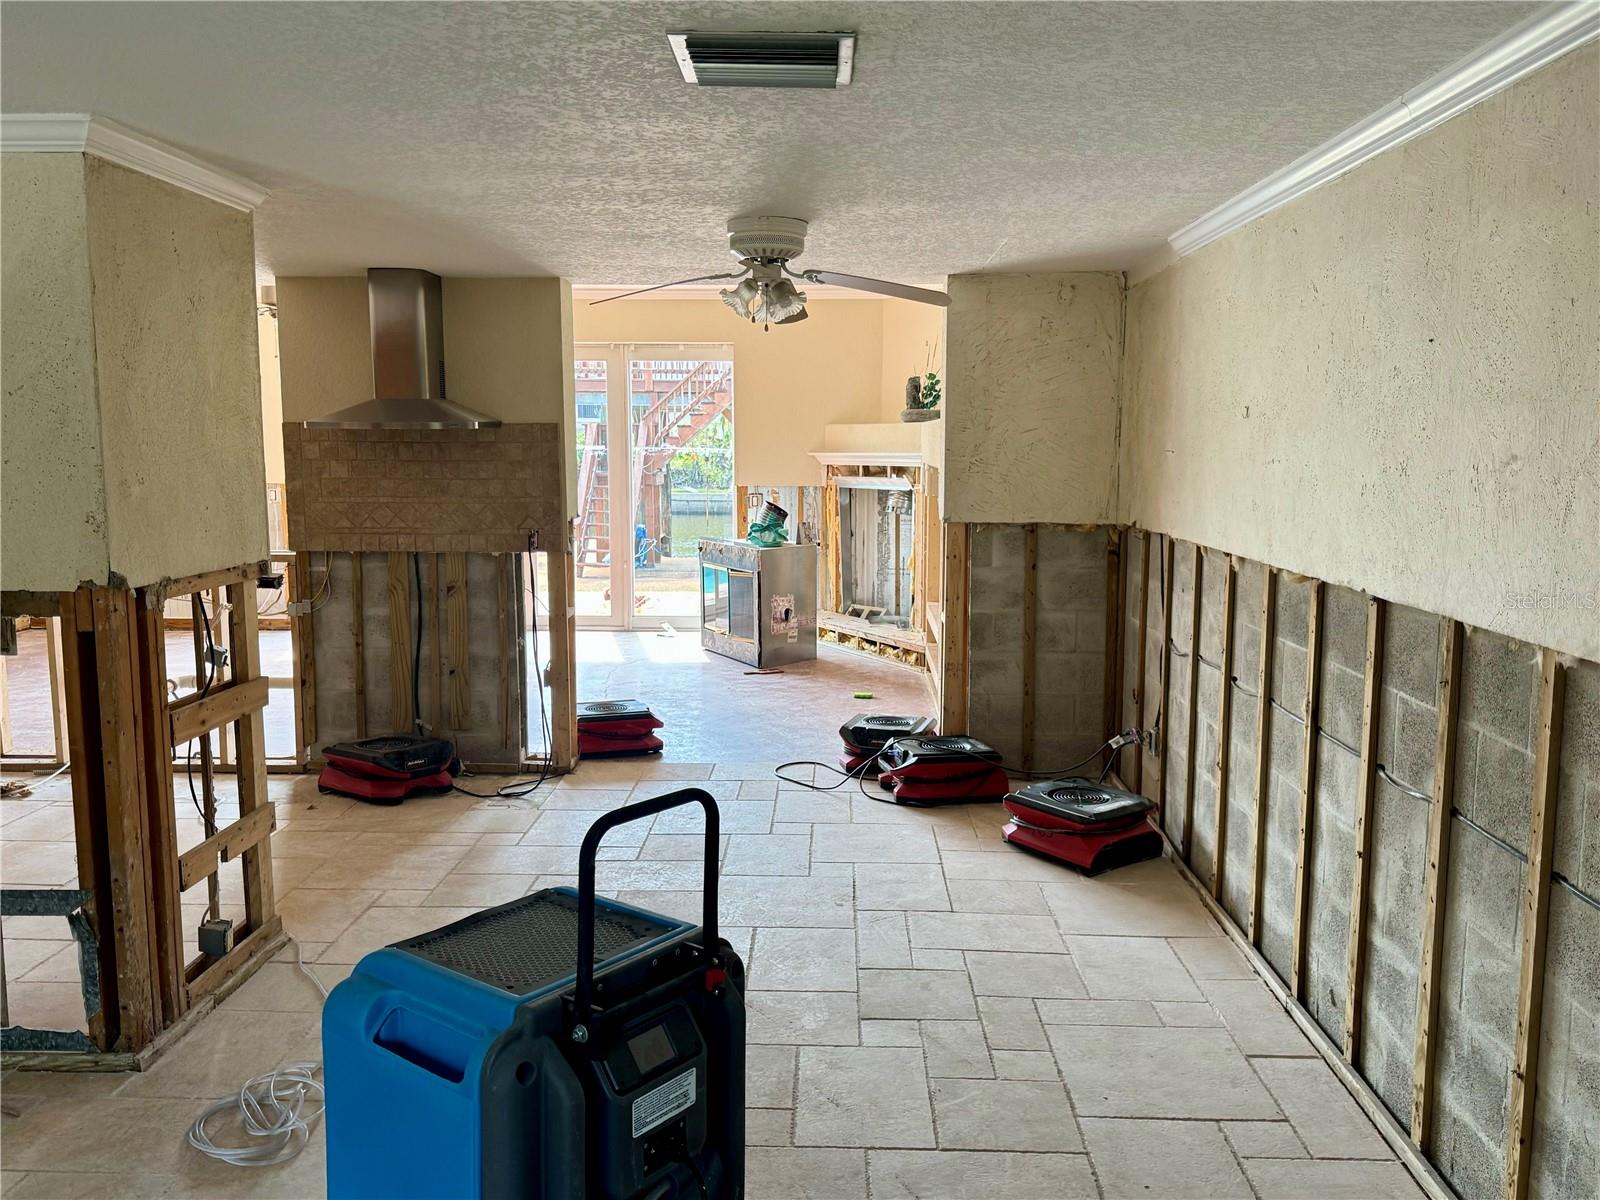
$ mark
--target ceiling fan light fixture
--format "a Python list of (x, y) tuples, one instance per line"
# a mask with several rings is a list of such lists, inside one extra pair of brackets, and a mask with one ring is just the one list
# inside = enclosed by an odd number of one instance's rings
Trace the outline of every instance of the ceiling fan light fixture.
[(721, 290), (720, 295), (722, 302), (741, 317), (749, 317), (752, 304), (756, 301), (760, 293), (759, 287), (753, 280), (746, 278), (732, 288)]
[(762, 292), (761, 319), (774, 323), (781, 323), (804, 310), (806, 299), (805, 294), (800, 292), (786, 278), (764, 286)]

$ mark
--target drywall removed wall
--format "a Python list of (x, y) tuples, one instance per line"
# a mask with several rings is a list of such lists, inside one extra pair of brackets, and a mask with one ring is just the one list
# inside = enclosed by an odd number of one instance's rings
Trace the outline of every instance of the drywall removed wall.
[(4, 172), (5, 403), (4, 412), (4, 587), (60, 591), (88, 581), (143, 584), (266, 557), (268, 546), (253, 275), (253, 218), (247, 213), (93, 156), (9, 153)]
[(883, 303), (875, 300), (825, 299), (809, 302), (806, 322), (769, 329), (739, 319), (716, 298), (622, 300), (593, 307), (580, 300), (573, 309), (574, 337), (578, 343), (701, 344), (732, 345), (734, 362), (734, 483), (748, 486), (815, 485), (822, 476), (812, 452), (822, 450), (826, 425), (881, 421)]
[(948, 387), (944, 406), (944, 510), (947, 521), (1105, 523), (1116, 519), (1118, 386), (1122, 340), (1122, 284), (1120, 275), (1099, 273), (955, 276), (948, 281), (952, 303), (946, 314)]
[[(1600, 657), (1600, 233), (1600, 47), (1591, 45), (1134, 287), (1129, 293), (1119, 517), (1585, 657)], [(1015, 416), (1006, 442), (1037, 426)], [(952, 414), (961, 412), (959, 380), (952, 380)], [(952, 340), (952, 371), (962, 343)], [(967, 453), (952, 442), (952, 462)]]
[(0, 542), (0, 586), (14, 590), (71, 590), (84, 581), (104, 581), (109, 570), (100, 424), (95, 379), (84, 160), (82, 155), (6, 153), (0, 177), (0, 270), (4, 315), (0, 336), (5, 378), (0, 421), (0, 502), (5, 530)]

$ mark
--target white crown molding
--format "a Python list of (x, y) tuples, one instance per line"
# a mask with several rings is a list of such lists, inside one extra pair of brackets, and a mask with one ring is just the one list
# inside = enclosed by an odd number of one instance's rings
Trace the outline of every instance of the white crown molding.
[(1545, 8), (1376, 113), (1348, 129), (1174, 233), (1168, 241), (1179, 256), (1187, 255), (1447, 120), (1600, 35), (1600, 3), (1584, 0)]
[(254, 211), (269, 193), (255, 183), (103, 117), (79, 114), (0, 114), (0, 152), (88, 153), (243, 211)]
[[(732, 285), (734, 280), (711, 284), (690, 284), (658, 289), (630, 299), (642, 302), (657, 300), (719, 300), (721, 290)], [(886, 297), (864, 293), (834, 285), (804, 284), (799, 285), (810, 301), (823, 300), (883, 301)], [(572, 291), (574, 301), (592, 302), (620, 297), (626, 292), (653, 286), (648, 284), (620, 285), (593, 285), (573, 284)]]

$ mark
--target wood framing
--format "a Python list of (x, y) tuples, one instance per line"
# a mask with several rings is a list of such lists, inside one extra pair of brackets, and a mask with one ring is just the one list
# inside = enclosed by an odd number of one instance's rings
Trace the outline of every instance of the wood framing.
[(518, 683), (516, 665), (519, 661), (516, 642), (518, 633), (514, 614), (517, 610), (514, 557), (510, 555), (498, 555), (494, 558), (497, 592), (498, 633), (500, 742), (502, 751), (515, 755), (514, 761), (520, 761), (523, 752), (517, 727), (517, 708), (515, 697)]
[(364, 555), (359, 552), (352, 552), (351, 557), (351, 631), (353, 658), (353, 676), (354, 718), (357, 738), (368, 737), (368, 716), (366, 686), (364, 571)]
[(1438, 725), (1433, 794), (1428, 827), (1424, 882), (1424, 915), (1418, 988), (1411, 1137), (1418, 1149), (1426, 1151), (1435, 1098), (1434, 1087), (1435, 1033), (1438, 1021), (1450, 850), (1451, 811), (1453, 803), (1461, 672), (1464, 643), (1463, 627), (1458, 620), (1442, 619), (1437, 699)]
[(941, 672), (939, 730), (941, 734), (963, 734), (967, 732), (968, 721), (970, 564), (970, 526), (961, 522), (945, 522), (943, 529), (943, 636), (941, 640)]
[(1153, 534), (1146, 531), (1141, 533), (1141, 574), (1139, 598), (1139, 642), (1134, 690), (1136, 713), (1136, 726), (1140, 740), (1133, 746), (1133, 791), (1143, 794), (1145, 749), (1144, 732), (1148, 727), (1145, 683), (1148, 640), (1150, 561)]
[[(183, 939), (172, 762), (174, 745), (169, 736), (171, 721), (168, 704), (164, 625), (159, 598), (148, 592), (135, 600), (137, 627), (133, 646), (134, 677), (140, 684), (140, 717), (138, 728), (143, 775), (151, 904), (152, 960), (154, 971), (154, 996), (160, 1027), (170, 1027), (187, 1008), (182, 983), (184, 943)], [(214, 805), (208, 761), (205, 782), (207, 800)], [(197, 612), (193, 622), (195, 633), (203, 636)]]
[(171, 704), (168, 710), (170, 721), (170, 746), (174, 748), (266, 706), (269, 699), (269, 684), (265, 676), (216, 687), (203, 695), (197, 692)]
[(1119, 527), (1107, 530), (1107, 586), (1105, 648), (1105, 662), (1103, 676), (1103, 731), (1108, 741), (1121, 731), (1122, 631), (1123, 627), (1123, 532)]
[(1036, 712), (1037, 636), (1038, 528), (1037, 524), (1026, 524), (1023, 529), (1024, 543), (1023, 565), (1022, 620), (1023, 624), (1021, 656), (1022, 676), (1021, 747), (1023, 771), (1031, 772), (1033, 768)]
[(298, 551), (294, 558), (288, 581), (292, 615), (291, 628), (296, 667), (296, 683), (297, 759), (304, 764), (307, 748), (317, 743), (315, 644), (313, 611), (316, 601), (310, 554)]
[(1189, 673), (1187, 684), (1187, 713), (1184, 812), (1181, 841), (1182, 858), (1185, 863), (1190, 861), (1194, 812), (1198, 718), (1197, 710), (1200, 643), (1200, 625), (1202, 606), (1202, 576), (1203, 554), (1197, 542), (1191, 546), (1191, 621), (1188, 651)]
[(442, 626), (439, 598), (439, 556), (435, 553), (423, 553), (422, 557), (423, 581), (421, 612), (422, 627), (428, 648), (426, 660), (426, 678), (430, 681), (426, 689), (427, 725), (430, 731), (439, 731), (443, 720), (443, 691), (441, 686), (442, 664), (442, 650), (440, 632)]
[(270, 571), (270, 561), (264, 560), (166, 580), (155, 589), (163, 600), (168, 597), (210, 592), (247, 580), (255, 580)]
[(67, 763), (69, 754), (65, 697), (65, 683), (61, 656), (62, 622), (59, 616), (46, 616), (47, 663), (54, 751), (55, 756), (53, 766)]
[(182, 854), (178, 859), (178, 890), (186, 890), (217, 873), (219, 864), (231, 861), (247, 850), (256, 846), (276, 828), (274, 807), (270, 804), (256, 808)]
[(1163, 822), (1167, 804), (1168, 750), (1170, 731), (1170, 702), (1172, 607), (1174, 590), (1175, 540), (1169, 535), (1162, 535), (1163, 576), (1161, 650), (1159, 694), (1159, 715), (1153, 740), (1159, 775), (1155, 799)]
[(744, 539), (748, 533), (749, 509), (749, 488), (745, 485), (735, 485), (735, 538)]
[(1353, 1064), (1358, 1058), (1366, 961), (1366, 922), (1370, 884), (1379, 729), (1380, 725), (1386, 615), (1385, 601), (1369, 596), (1367, 606), (1367, 631), (1358, 788), (1354, 830), (1355, 852), (1347, 952), (1347, 987), (1344, 1014), (1344, 1053)]
[(1261, 604), (1259, 613), (1260, 639), (1258, 662), (1255, 738), (1256, 754), (1253, 793), (1253, 828), (1250, 855), (1251, 890), (1249, 903), (1247, 935), (1252, 945), (1259, 946), (1265, 883), (1265, 860), (1264, 846), (1271, 775), (1271, 723), (1270, 718), (1275, 636), (1277, 572), (1274, 568), (1264, 565)]
[(387, 557), (387, 592), (390, 639), (389, 672), (394, 732), (415, 732), (418, 714), (415, 703), (414, 678), (414, 648), (416, 632), (413, 622), (413, 584), (411, 554), (402, 552), (390, 552)]
[(460, 729), (467, 726), (471, 718), (470, 687), (469, 599), (466, 554), (452, 551), (444, 556), (444, 601), (446, 636), (444, 663), (448, 701), (445, 708), (445, 722), (450, 729)]
[(1300, 805), (1296, 845), (1293, 931), (1290, 990), (1297, 1001), (1303, 1002), (1309, 930), (1310, 877), (1317, 768), (1321, 656), (1322, 582), (1312, 579), (1307, 604), (1306, 662)]
[(1565, 693), (1565, 672), (1555, 652), (1547, 648), (1540, 651), (1540, 698), (1526, 871), (1521, 906), (1521, 954), (1508, 1126), (1507, 1200), (1524, 1200), (1528, 1197), (1541, 1028), (1553, 852), (1559, 793)]
[(1211, 881), (1213, 897), (1221, 898), (1226, 856), (1229, 774), (1231, 762), (1231, 733), (1233, 682), (1233, 645), (1234, 603), (1236, 588), (1236, 565), (1232, 555), (1227, 555), (1225, 563), (1222, 618), (1216, 767), (1217, 807)]
[[(573, 614), (573, 600), (575, 592), (574, 558), (564, 545), (548, 555), (549, 622), (550, 662), (548, 679), (552, 706), (550, 760), (559, 770), (572, 770), (578, 762), (578, 742), (576, 718), (576, 651)], [(536, 648), (535, 685), (539, 685)]]

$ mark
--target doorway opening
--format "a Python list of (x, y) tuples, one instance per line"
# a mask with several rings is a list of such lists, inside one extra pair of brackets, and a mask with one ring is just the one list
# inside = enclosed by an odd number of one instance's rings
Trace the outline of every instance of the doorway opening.
[(734, 410), (734, 364), (730, 346), (712, 344), (579, 344), (574, 357), (579, 517), (576, 550), (576, 612), (580, 626), (618, 629), (697, 626), (700, 614), (699, 540), (734, 534), (733, 432)]

